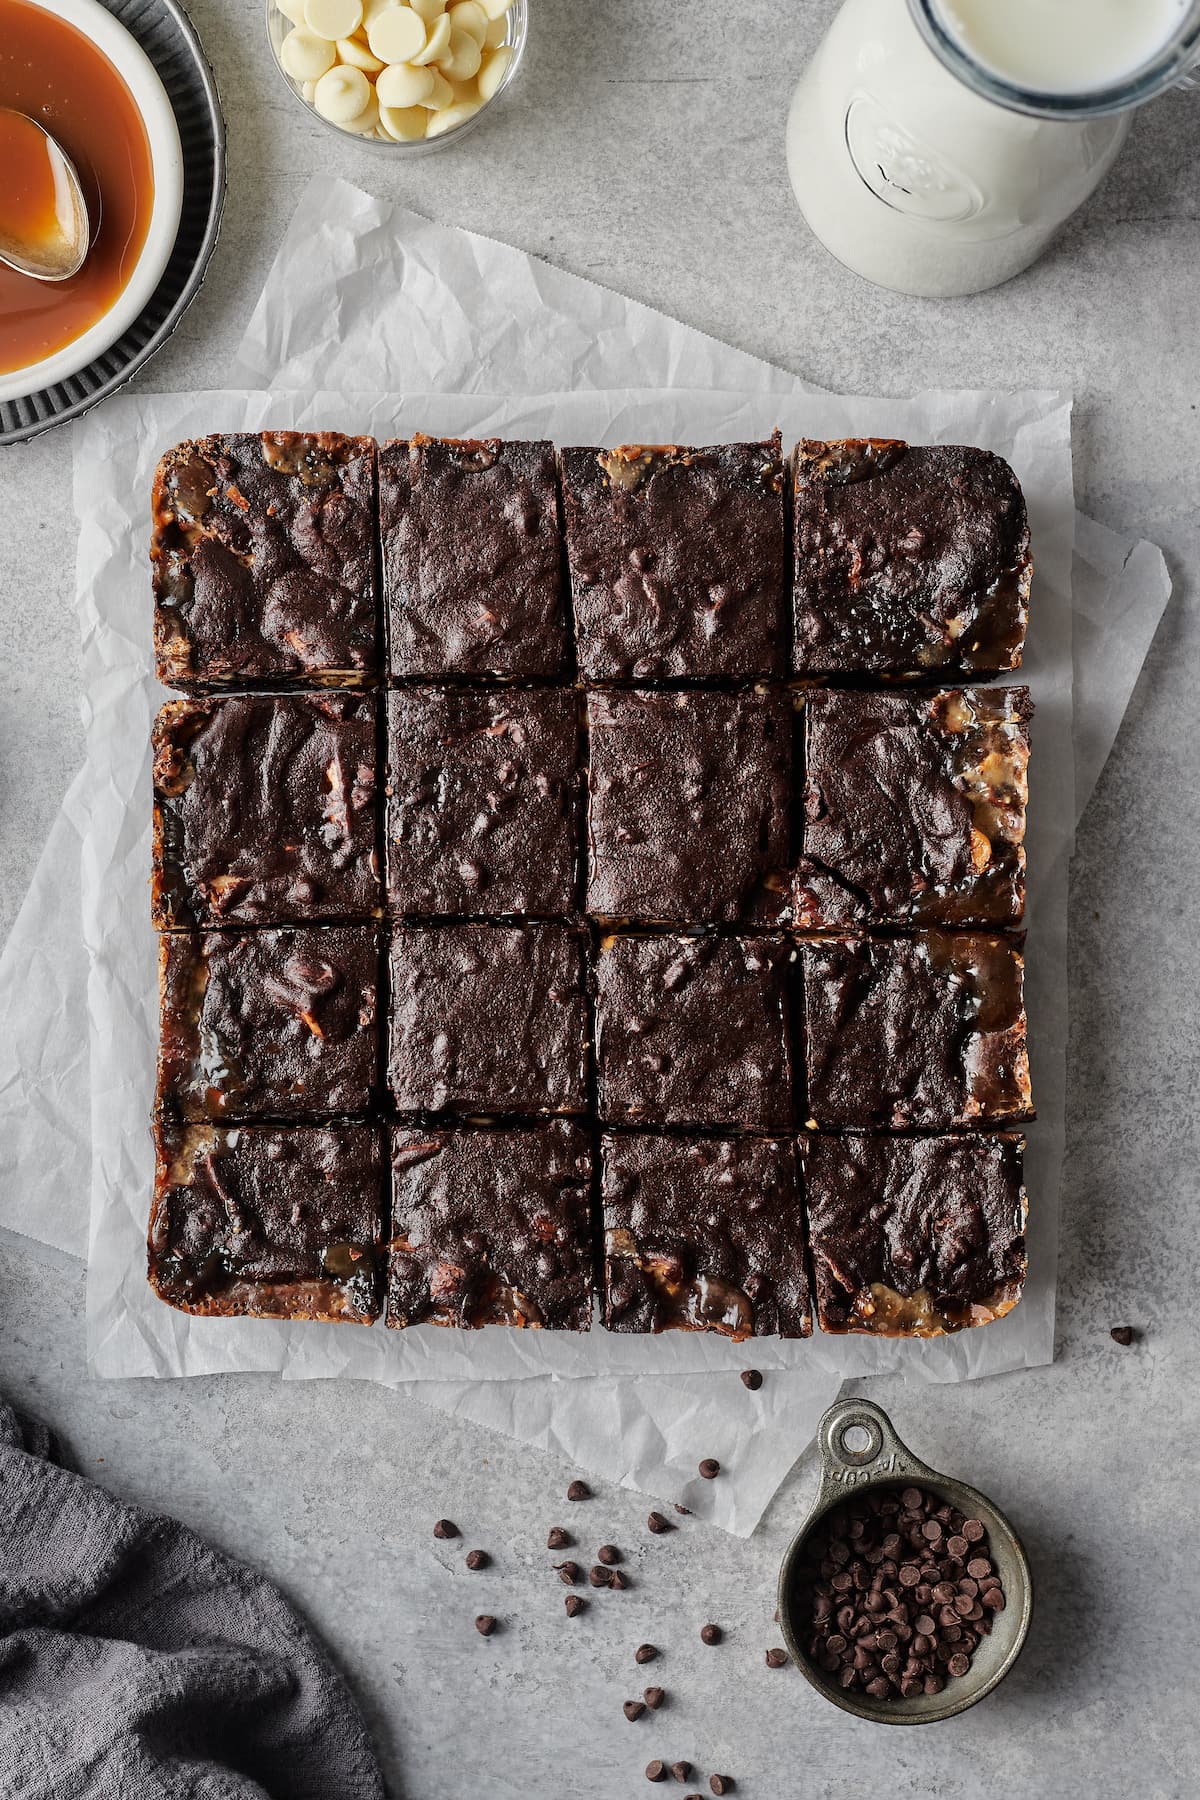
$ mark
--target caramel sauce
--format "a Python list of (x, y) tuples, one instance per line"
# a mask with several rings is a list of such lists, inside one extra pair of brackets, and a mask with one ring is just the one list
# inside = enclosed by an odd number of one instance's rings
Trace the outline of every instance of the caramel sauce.
[[(56, 138), (76, 166), (86, 199), (93, 236), (88, 259), (78, 274), (62, 282), (42, 282), (0, 264), (0, 374), (13, 371), (57, 352), (85, 332), (110, 309), (126, 285), (146, 240), (154, 194), (150, 148), (146, 130), (127, 86), (112, 65), (81, 31), (28, 0), (0, 0), (0, 106), (28, 114)], [(57, 231), (52, 177), (41, 136), (0, 115), (0, 230), (6, 235), (47, 239)]]

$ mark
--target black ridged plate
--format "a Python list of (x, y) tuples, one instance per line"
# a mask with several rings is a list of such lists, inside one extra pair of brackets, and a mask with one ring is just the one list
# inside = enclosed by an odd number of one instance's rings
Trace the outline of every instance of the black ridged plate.
[(112, 346), (72, 377), (26, 397), (0, 403), (0, 445), (20, 442), (80, 415), (125, 383), (165, 343), (198, 291), (217, 240), (225, 194), (225, 128), (214, 78), (191, 21), (176, 0), (103, 0), (107, 7), (143, 48), (161, 79), (176, 119), (181, 143), (184, 178), (181, 219), (168, 266), (143, 312)]

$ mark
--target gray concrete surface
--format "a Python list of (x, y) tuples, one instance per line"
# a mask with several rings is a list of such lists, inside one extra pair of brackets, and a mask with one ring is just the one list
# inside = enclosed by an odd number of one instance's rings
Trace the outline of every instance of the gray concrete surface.
[[(1200, 96), (1170, 95), (1145, 113), (1110, 184), (1041, 266), (1005, 290), (963, 303), (906, 302), (861, 285), (824, 255), (795, 214), (783, 169), (782, 127), (790, 86), (834, 5), (744, 0), (531, 0), (533, 39), (519, 93), (458, 152), (395, 166), (308, 124), (276, 82), (252, 0), (197, 0), (192, 10), (218, 70), (231, 130), (231, 192), (223, 239), (202, 298), (141, 383), (163, 389), (219, 385), (289, 211), (310, 172), (330, 168), (444, 220), (489, 231), (833, 387), (904, 391), (933, 384), (1066, 385), (1078, 394), (1079, 497), (1099, 518), (1152, 535), (1167, 548), (1178, 585), (1112, 759), (1083, 823), (1073, 875), (1072, 1062), (1059, 1355), (1053, 1368), (942, 1392), (873, 1384), (916, 1449), (995, 1494), (1025, 1528), (1038, 1579), (1038, 1609), (1029, 1649), (1004, 1689), (965, 1718), (919, 1733), (853, 1723), (812, 1696), (794, 1671), (766, 1671), (776, 1563), (812, 1487), (802, 1464), (750, 1544), (688, 1525), (662, 1543), (644, 1533), (644, 1503), (604, 1492), (586, 1509), (561, 1504), (570, 1468), (367, 1387), (232, 1379), (145, 1385), (87, 1382), (82, 1363), (83, 1277), (78, 1267), (0, 1248), (0, 1387), (60, 1428), (81, 1464), (120, 1493), (176, 1514), (276, 1577), (316, 1621), (355, 1683), (377, 1731), (396, 1794), (411, 1800), (618, 1800), (647, 1791), (641, 1769), (656, 1754), (735, 1774), (745, 1800), (911, 1794), (1161, 1800), (1200, 1793), (1192, 1636), (1200, 1591), (1191, 1544), (1200, 1425), (1195, 1322), (1197, 1201), (1200, 804), (1194, 770), (1200, 666), (1196, 568), (1200, 547), (1200, 340), (1194, 318), (1200, 243)], [(79, 751), (69, 430), (0, 454), (0, 937), (10, 924)], [(635, 1586), (568, 1623), (543, 1550), (546, 1526), (566, 1514), (586, 1538), (636, 1547)], [(655, 1670), (672, 1705), (630, 1726), (619, 1703), (645, 1683), (631, 1649), (649, 1636), (667, 1652)], [(497, 1555), (494, 1570), (471, 1577), (428, 1529), (445, 1512)], [(485, 1608), (510, 1618), (507, 1633), (484, 1643), (469, 1624)], [(1118, 1350), (1107, 1328), (1126, 1320), (1145, 1330), (1139, 1348)], [(729, 1628), (725, 1645), (703, 1649), (696, 1629), (709, 1616)]]

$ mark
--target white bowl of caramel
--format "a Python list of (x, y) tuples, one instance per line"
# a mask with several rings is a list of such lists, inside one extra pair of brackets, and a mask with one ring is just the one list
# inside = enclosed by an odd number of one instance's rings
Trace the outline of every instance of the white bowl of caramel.
[[(0, 265), (0, 402), (23, 398), (71, 378), (110, 348), (145, 310), (167, 266), (177, 236), (183, 192), (183, 167), (178, 128), (163, 84), (143, 49), (99, 0), (0, 0), (0, 108), (30, 115), (59, 141), (78, 169), (87, 202), (93, 242), (81, 271), (63, 282), (43, 282)], [(26, 230), (35, 230), (39, 169), (19, 166), (0, 140), (6, 183), (0, 202)]]

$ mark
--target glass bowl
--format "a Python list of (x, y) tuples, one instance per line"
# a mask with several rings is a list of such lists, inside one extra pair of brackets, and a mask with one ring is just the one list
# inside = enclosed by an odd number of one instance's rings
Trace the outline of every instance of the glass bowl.
[(495, 94), (471, 116), (456, 126), (432, 138), (403, 141), (365, 136), (324, 118), (304, 96), (300, 84), (287, 74), (280, 60), (280, 50), (284, 39), (293, 28), (293, 21), (280, 11), (274, 0), (266, 0), (266, 23), (268, 39), (279, 76), (296, 101), (310, 117), (345, 141), (357, 142), (370, 151), (413, 157), (450, 147), (469, 134), (510, 88), (522, 63), (528, 31), (528, 0), (514, 0), (506, 16), (506, 33), (502, 45), (514, 51), (509, 65)]

